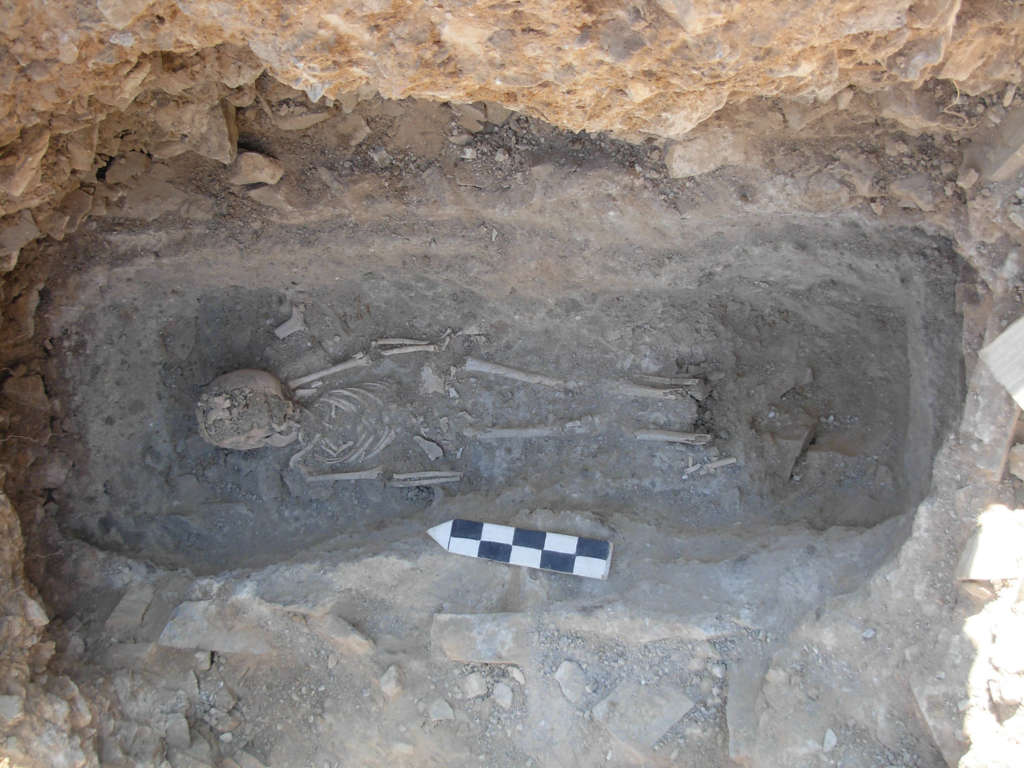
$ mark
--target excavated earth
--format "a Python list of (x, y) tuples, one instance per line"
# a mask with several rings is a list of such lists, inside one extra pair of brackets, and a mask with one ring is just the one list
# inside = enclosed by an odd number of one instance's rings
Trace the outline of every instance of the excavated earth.
[[(0, 765), (207, 768), (398, 766), (1015, 766), (1024, 762), (1024, 459), (1017, 407), (977, 354), (1021, 314), (1024, 219), (1018, 8), (998, 3), (585, 4), (556, 10), (536, 4), (280, 6), (100, 1), (93, 5), (12, 3), (0, 53), (1, 461), (2, 467)], [(440, 549), (425, 530), (453, 517), (608, 539), (615, 548), (607, 580), (595, 580), (460, 557)], [(240, 452), (203, 440), (195, 405), (212, 380), (236, 369), (261, 369), (284, 381), (301, 427), (290, 444)], [(457, 472), (453, 484), (395, 486), (395, 474)], [(352, 358), (368, 363), (308, 381), (309, 375)], [(697, 432), (696, 445), (638, 438)], [(508, 366), (532, 381), (485, 372), (483, 363)], [(649, 389), (666, 379), (689, 381), (669, 395)], [(371, 479), (325, 479), (337, 472), (370, 471)], [(396, 338), (417, 349), (388, 356)]]

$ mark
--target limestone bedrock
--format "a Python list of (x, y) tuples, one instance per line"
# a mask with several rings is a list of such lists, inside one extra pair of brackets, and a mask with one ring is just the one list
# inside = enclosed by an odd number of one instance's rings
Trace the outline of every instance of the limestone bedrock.
[(314, 101), (371, 86), (390, 99), (409, 96), (462, 102), (495, 101), (571, 129), (679, 137), (728, 103), (766, 96), (784, 96), (808, 102), (827, 100), (849, 86), (872, 92), (919, 86), (930, 78), (954, 80), (962, 92), (977, 93), (1020, 78), (1018, 56), (1021, 11), (1010, 4), (987, 4), (982, 14), (960, 0), (894, 0), (890, 2), (767, 0), (733, 3), (722, 0), (648, 0), (586, 4), (532, 0), (511, 4), (493, 0), (423, 3), (315, 0), (298, 5), (272, 0), (247, 2), (100, 0), (90, 2), (17, 0), (5, 11), (0, 86), (0, 144), (14, 140), (21, 128), (49, 122), (56, 133), (73, 130), (104, 106), (122, 108), (140, 91), (161, 79), (172, 86), (157, 52), (187, 54), (228, 42), (239, 50), (217, 62), (224, 83), (236, 88), (249, 82), (252, 62), (292, 87), (306, 91)]

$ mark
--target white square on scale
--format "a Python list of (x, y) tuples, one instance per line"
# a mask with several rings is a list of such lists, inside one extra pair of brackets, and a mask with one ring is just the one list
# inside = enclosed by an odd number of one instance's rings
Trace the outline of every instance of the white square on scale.
[(540, 568), (541, 550), (535, 548), (513, 545), (511, 549), (509, 564), (514, 565), (526, 566), (536, 568)]
[(475, 539), (468, 539), (457, 537), (451, 537), (448, 548), (450, 552), (461, 555), (476, 557), (478, 554), (480, 541)]
[(544, 549), (550, 551), (569, 554), (575, 554), (577, 549), (578, 537), (569, 535), (547, 532), (544, 544)]
[(507, 544), (512, 544), (515, 530), (513, 527), (498, 524), (484, 523), (482, 529), (482, 533), (481, 540), (488, 541)]

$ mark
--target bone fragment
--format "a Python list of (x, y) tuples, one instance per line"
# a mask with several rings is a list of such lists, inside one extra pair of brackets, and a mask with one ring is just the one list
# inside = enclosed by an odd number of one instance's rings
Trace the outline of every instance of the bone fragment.
[(443, 457), (444, 453), (443, 448), (435, 442), (419, 435), (413, 435), (414, 442), (421, 448), (432, 462)]
[(704, 445), (710, 442), (712, 438), (711, 434), (676, 432), (665, 430), (640, 430), (633, 432), (636, 439), (643, 441), (649, 441), (675, 443), (693, 445)]
[(371, 345), (375, 347), (388, 346), (399, 346), (422, 345), (429, 344), (430, 342), (423, 340), (398, 337), (391, 337), (375, 340)]
[(428, 471), (424, 472), (397, 474), (393, 475), (388, 485), (394, 487), (409, 487), (434, 485), (457, 482), (461, 480), (462, 472), (444, 471)]
[(738, 460), (733, 457), (728, 457), (711, 462), (704, 466), (704, 471), (708, 472), (718, 470), (716, 469), (734, 464), (736, 464)]
[(377, 349), (382, 356), (391, 356), (411, 353), (424, 352), (436, 352), (438, 348), (436, 344), (425, 343), (423, 344), (412, 345), (387, 349)]
[(464, 366), (466, 371), (496, 375), (526, 383), (539, 385), (557, 389), (571, 389), (571, 382), (539, 374), (524, 371), (510, 367), (469, 357), (466, 361)]
[(372, 363), (365, 354), (361, 352), (354, 355), (349, 359), (343, 362), (325, 369), (294, 379), (288, 381), (287, 385), (289, 389), (294, 390), (302, 386), (346, 370), (368, 366)]
[(648, 385), (668, 387), (691, 387), (696, 386), (702, 383), (702, 379), (695, 377), (669, 377), (642, 374), (632, 377), (637, 381)]
[[(289, 468), (293, 469), (297, 468), (298, 464), (304, 456), (314, 449), (320, 437), (319, 433), (312, 438), (309, 443), (291, 456), (288, 464)], [(305, 474), (304, 470), (299, 470), (301, 471)]]
[(379, 466), (366, 470), (336, 473), (312, 474), (302, 471), (306, 481), (313, 482), (354, 481), (380, 478), (383, 473), (383, 466)]
[(277, 327), (274, 332), (278, 339), (283, 339), (299, 331), (306, 330), (306, 326), (304, 322), (304, 308), (300, 305), (294, 305), (292, 309), (291, 317), (286, 321)]
[(732, 465), (737, 463), (737, 459), (733, 457), (729, 457), (703, 464), (698, 464), (690, 466), (684, 470), (684, 476), (689, 476), (695, 473), (705, 474), (716, 470), (723, 467)]
[(675, 399), (688, 396), (685, 387), (678, 386), (667, 388), (661, 388), (626, 382), (614, 382), (609, 389), (615, 394), (630, 397), (634, 397), (658, 399)]
[(462, 432), (467, 436), (483, 440), (518, 439), (526, 439), (555, 436), (563, 433), (563, 428), (559, 426), (539, 426), (535, 427), (505, 428), (475, 429), (467, 429)]

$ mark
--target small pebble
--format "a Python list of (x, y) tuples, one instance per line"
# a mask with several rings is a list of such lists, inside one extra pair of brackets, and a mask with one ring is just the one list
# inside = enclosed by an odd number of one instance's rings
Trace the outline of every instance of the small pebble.
[(864, 630), (861, 635), (863, 639), (868, 640), (873, 639), (876, 635), (876, 630), (873, 628), (869, 628)]

